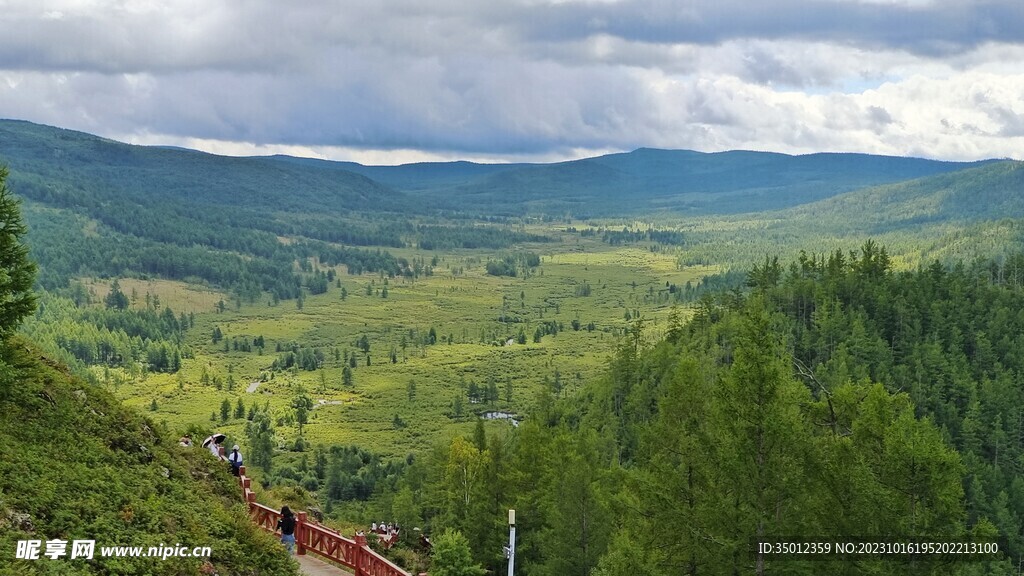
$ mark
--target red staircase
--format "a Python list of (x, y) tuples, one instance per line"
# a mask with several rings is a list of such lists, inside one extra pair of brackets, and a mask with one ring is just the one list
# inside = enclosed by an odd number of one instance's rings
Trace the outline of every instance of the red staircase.
[[(309, 519), (306, 512), (298, 512), (295, 533), (297, 555), (303, 555), (310, 552), (340, 564), (352, 570), (355, 576), (412, 576), (410, 574), (376, 553), (368, 547), (365, 536), (356, 535), (354, 539), (346, 538), (338, 533)], [(251, 520), (258, 526), (269, 532), (274, 533), (281, 516), (280, 512), (256, 502), (256, 495), (251, 489), (251, 479), (244, 474), (246, 470), (243, 465), (240, 469), (240, 482)]]

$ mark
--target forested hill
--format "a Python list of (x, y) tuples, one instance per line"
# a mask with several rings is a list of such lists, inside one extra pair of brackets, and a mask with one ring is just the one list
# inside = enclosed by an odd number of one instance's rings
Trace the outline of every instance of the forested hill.
[(217, 206), (231, 206), (250, 210), (254, 207), (290, 211), (329, 211), (335, 213), (351, 211), (418, 209), (406, 196), (356, 173), (313, 165), (301, 166), (255, 158), (239, 158), (213, 155), (185, 149), (128, 145), (84, 133), (20, 121), (0, 120), (0, 159), (11, 171), (11, 183), (17, 183), (22, 195), (68, 205), (85, 204), (83, 195), (96, 196), (99, 201), (120, 201), (130, 210), (135, 202), (142, 205), (179, 200), (209, 208)]
[[(510, 214), (541, 212), (587, 217), (668, 211), (681, 214), (721, 214), (759, 211), (798, 205), (860, 188), (960, 170), (984, 163), (961, 163), (856, 154), (815, 154), (799, 156), (772, 153), (739, 151), (704, 153), (682, 150), (641, 149), (631, 152), (555, 164), (517, 165), (486, 170), (478, 165), (413, 165), (390, 168), (375, 167), (371, 177), (383, 179), (396, 186), (415, 193), (404, 177), (426, 189), (421, 194), (445, 197), (465, 210), (488, 210)], [(458, 175), (465, 181), (456, 183)]]
[(344, 170), (363, 175), (376, 181), (399, 190), (412, 191), (439, 191), (462, 185), (493, 174), (529, 166), (525, 164), (484, 164), (465, 161), (441, 162), (423, 162), (392, 166), (363, 165), (354, 162), (334, 161), (277, 155), (268, 157), (277, 161), (309, 166), (317, 166), (337, 170)]
[(879, 234), (893, 230), (943, 222), (969, 222), (1005, 218), (1024, 218), (1024, 161), (1003, 161), (965, 170), (855, 191), (791, 209), (780, 214), (785, 220), (802, 222), (811, 227), (820, 226), (828, 227), (831, 231), (856, 229), (861, 234)]
[[(18, 337), (0, 344), (0, 551), (0, 575), (35, 574), (85, 575), (106, 574), (149, 576), (193, 574), (298, 574), (282, 546), (248, 521), (235, 478), (204, 449), (178, 447), (175, 435), (122, 405), (110, 393), (77, 379)], [(95, 540), (94, 559), (70, 559), (71, 544), (60, 559), (42, 557), (47, 547), (43, 544), (38, 561), (14, 560), (18, 540), (56, 540)], [(101, 547), (120, 546), (161, 546), (211, 547), (211, 558), (101, 558)]]
[(247, 226), (278, 231), (287, 227), (262, 217), (268, 209), (291, 212), (432, 214), (439, 211), (480, 216), (542, 214), (578, 217), (619, 215), (668, 211), (681, 214), (717, 214), (761, 211), (803, 204), (861, 188), (952, 172), (985, 163), (964, 163), (859, 154), (814, 154), (797, 156), (745, 151), (706, 153), (683, 150), (638, 149), (632, 152), (550, 164), (480, 164), (468, 162), (417, 163), (398, 166), (374, 166), (282, 156), (242, 158), (224, 157), (177, 148), (132, 146), (78, 132), (12, 120), (0, 120), (0, 161), (11, 167), (11, 183), (27, 198), (78, 206), (81, 195), (99, 195), (98, 202), (118, 200), (127, 207), (182, 200), (209, 209), (232, 207), (232, 222), (245, 221)]
[(26, 201), (24, 211), (30, 230), (27, 240), (40, 267), (39, 284), (48, 289), (65, 285), (72, 278), (84, 276), (150, 276), (205, 282), (231, 292), (238, 301), (253, 301), (268, 292), (273, 300), (297, 298), (303, 288), (318, 294), (327, 280), (311, 264), (295, 274), (294, 262), (344, 265), (350, 273), (379, 272), (389, 276), (418, 274), (424, 266), (391, 255), (389, 247), (505, 249), (520, 242), (550, 242), (550, 237), (529, 233), (503, 222), (468, 222), (437, 217), (455, 212), (443, 199), (413, 197), (332, 163), (311, 161), (284, 162), (279, 158), (231, 158), (176, 148), (132, 146), (82, 133), (20, 121), (0, 120), (0, 165), (9, 168), (8, 186)]
[[(577, 161), (543, 165), (485, 165), (461, 162), (382, 167), (283, 157), (233, 158), (174, 148), (131, 146), (79, 132), (9, 120), (0, 122), (0, 164), (10, 167), (9, 187), (23, 199), (33, 257), (40, 263), (39, 285), (49, 289), (63, 286), (72, 278), (87, 276), (151, 276), (205, 282), (231, 292), (236, 300), (252, 302), (268, 293), (273, 300), (297, 298), (303, 289), (316, 294), (326, 281), (313, 264), (344, 265), (350, 273), (381, 272), (387, 275), (416, 275), (424, 266), (390, 254), (388, 248), (450, 249), (465, 248), (512, 249), (525, 243), (551, 242), (552, 236), (527, 230), (519, 216), (574, 217), (590, 215), (624, 217), (661, 212), (676, 215), (746, 212), (799, 205), (870, 185), (889, 183), (888, 194), (919, 196), (930, 184), (902, 183), (929, 174), (950, 191), (988, 185), (984, 192), (994, 199), (982, 213), (974, 203), (974, 193), (949, 196), (942, 208), (988, 217), (1000, 214), (1015, 183), (994, 187), (979, 177), (991, 165), (964, 172), (968, 164), (850, 154), (787, 155), (751, 152), (705, 153), (646, 149)], [(837, 199), (834, 217), (843, 227), (893, 216), (880, 201), (872, 201), (877, 213), (856, 218), (863, 205)], [(311, 263), (297, 274), (295, 261)], [(822, 218), (811, 217), (808, 226), (821, 225)], [(995, 167), (991, 181), (1004, 179)]]
[(461, 209), (476, 212), (490, 211), (508, 215), (531, 213), (573, 214), (578, 217), (623, 215), (623, 211), (636, 212), (670, 211), (682, 214), (720, 214), (758, 211), (805, 204), (851, 190), (952, 172), (986, 163), (941, 162), (921, 159), (852, 154), (825, 153), (796, 156), (773, 153), (742, 151), (707, 153), (684, 150), (639, 149), (632, 152), (552, 164), (519, 164), (493, 165), (464, 162), (410, 164), (399, 166), (366, 166), (287, 157), (273, 157), (282, 162), (331, 167), (353, 171), (416, 196), (446, 200)]

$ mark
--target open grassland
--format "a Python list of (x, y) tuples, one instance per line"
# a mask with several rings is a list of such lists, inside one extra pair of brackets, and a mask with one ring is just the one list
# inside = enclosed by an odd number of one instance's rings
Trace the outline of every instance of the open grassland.
[[(571, 395), (588, 380), (600, 378), (631, 317), (643, 316), (648, 339), (657, 338), (666, 329), (669, 306), (664, 295), (668, 284), (682, 285), (718, 270), (710, 266), (679, 268), (676, 254), (653, 252), (646, 247), (611, 247), (593, 238), (568, 237), (565, 242), (524, 247), (541, 255), (541, 266), (511, 278), (486, 275), (485, 262), (501, 255), (483, 250), (433, 251), (393, 250), (396, 255), (436, 262), (431, 276), (389, 279), (371, 274), (351, 276), (338, 269), (341, 287), (332, 282), (326, 294), (305, 296), (300, 309), (296, 301), (230, 305), (223, 313), (212, 312), (221, 295), (196, 291), (198, 301), (166, 301), (172, 295), (161, 291), (161, 301), (175, 309), (196, 310), (195, 323), (186, 340), (195, 357), (184, 360), (179, 374), (150, 374), (118, 386), (118, 393), (128, 404), (147, 409), (155, 398), (157, 407), (154, 417), (181, 431), (192, 424), (220, 427), (234, 439), (243, 439), (245, 419), (233, 418), (239, 397), (246, 406), (268, 403), (275, 418), (278, 443), (291, 444), (298, 434), (290, 405), (301, 386), (316, 404), (304, 429), (305, 440), (314, 444), (357, 444), (386, 455), (399, 456), (427, 448), (442, 437), (470, 431), (478, 413), (495, 410), (522, 414), (544, 388)], [(319, 369), (272, 369), (273, 362), (293, 346), (318, 349), (325, 357)], [(498, 401), (470, 403), (467, 392), (473, 385), (497, 388)], [(252, 342), (260, 336), (265, 342), (264, 349), (235, 350), (235, 343)], [(561, 331), (534, 341), (537, 329), (556, 322)], [(121, 289), (143, 294), (154, 289), (123, 280)], [(343, 370), (355, 356), (351, 387), (343, 385)], [(231, 403), (232, 417), (222, 423), (219, 410), (224, 398)], [(225, 338), (214, 344), (212, 334), (217, 327)], [(489, 427), (509, 426), (508, 421), (493, 421)]]
[[(209, 288), (179, 281), (155, 279), (122, 278), (118, 280), (120, 290), (130, 297), (131, 305), (136, 308), (144, 308), (147, 304), (148, 299), (156, 298), (157, 308), (168, 307), (179, 313), (198, 313), (215, 311), (218, 301), (227, 301), (228, 297), (222, 292)], [(109, 279), (83, 279), (82, 284), (94, 301), (102, 303), (109, 293), (113, 280)]]

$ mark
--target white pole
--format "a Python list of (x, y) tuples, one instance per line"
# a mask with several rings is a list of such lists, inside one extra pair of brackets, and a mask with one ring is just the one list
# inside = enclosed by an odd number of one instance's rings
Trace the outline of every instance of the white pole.
[(508, 576), (513, 576), (515, 556), (515, 510), (509, 510), (509, 524), (510, 528), (509, 547)]

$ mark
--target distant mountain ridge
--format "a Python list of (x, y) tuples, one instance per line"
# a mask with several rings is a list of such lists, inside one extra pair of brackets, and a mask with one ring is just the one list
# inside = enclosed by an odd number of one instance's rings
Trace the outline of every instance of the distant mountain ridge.
[(560, 200), (562, 209), (580, 215), (608, 216), (630, 205), (635, 211), (654, 211), (687, 214), (714, 214), (752, 212), (798, 205), (869, 186), (902, 181), (983, 165), (988, 162), (962, 163), (857, 154), (821, 154), (794, 156), (774, 153), (737, 151), (711, 153), (641, 149), (633, 152), (550, 165), (522, 167), (489, 175), (484, 180), (467, 183), (455, 191), (456, 195), (486, 197), (500, 206), (507, 197), (528, 205)]
[(389, 201), (411, 201), (402, 194), (361, 175), (346, 171), (325, 170), (321, 167), (300, 167), (270, 161), (264, 158), (247, 158), (220, 156), (182, 148), (130, 145), (80, 132), (18, 121), (2, 120), (0, 124), (0, 162), (11, 168), (13, 184), (32, 180), (39, 184), (60, 182), (71, 187), (95, 186), (119, 192), (127, 198), (144, 201), (148, 198), (173, 199), (212, 204), (255, 204), (278, 208), (296, 207), (341, 210), (354, 208), (367, 209), (383, 209)]
[(143, 203), (148, 196), (220, 205), (240, 204), (293, 211), (340, 213), (348, 211), (397, 211), (405, 213), (462, 213), (473, 216), (570, 215), (577, 218), (664, 213), (694, 215), (754, 212), (797, 206), (863, 188), (959, 171), (993, 162), (953, 162), (863, 154), (825, 153), (795, 156), (769, 152), (735, 151), (708, 153), (686, 150), (642, 149), (578, 160), (545, 164), (481, 164), (462, 161), (380, 166), (285, 156), (227, 157), (179, 148), (129, 145), (84, 133), (13, 120), (1, 120), (0, 125), (0, 161), (11, 167), (13, 185), (47, 186), (44, 182), (62, 181), (65, 188), (91, 185), (112, 190)]
[(865, 187), (910, 180), (980, 166), (996, 161), (956, 162), (851, 153), (819, 153), (796, 156), (770, 152), (732, 151), (708, 153), (694, 151), (641, 148), (634, 151), (550, 164), (481, 164), (466, 162), (419, 163), (394, 166), (365, 166), (360, 164), (277, 156), (269, 157), (278, 161), (310, 165), (324, 165), (357, 173), (410, 195), (445, 200), (478, 212), (495, 211), (506, 216), (534, 212), (571, 213), (579, 217), (601, 216), (648, 211), (705, 214), (751, 212), (795, 206)]

